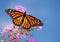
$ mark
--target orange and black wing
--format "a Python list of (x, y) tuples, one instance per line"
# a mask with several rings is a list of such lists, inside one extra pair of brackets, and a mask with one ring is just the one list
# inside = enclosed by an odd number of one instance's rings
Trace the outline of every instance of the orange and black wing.
[(20, 26), (22, 24), (23, 20), (23, 16), (21, 16), (19, 17), (14, 19), (13, 22), (14, 24)]
[(23, 13), (22, 12), (11, 9), (7, 9), (6, 12), (12, 17), (13, 21), (14, 24), (17, 25), (21, 25), (23, 18)]
[(22, 22), (22, 27), (26, 29), (29, 29), (31, 26), (29, 22), (25, 16), (23, 23)]
[(6, 9), (6, 13), (8, 13), (8, 15), (9, 15), (14, 19), (23, 15), (23, 13), (19, 11), (12, 9)]
[(26, 16), (31, 26), (42, 26), (44, 24), (41, 22), (42, 21), (30, 15), (28, 15)]

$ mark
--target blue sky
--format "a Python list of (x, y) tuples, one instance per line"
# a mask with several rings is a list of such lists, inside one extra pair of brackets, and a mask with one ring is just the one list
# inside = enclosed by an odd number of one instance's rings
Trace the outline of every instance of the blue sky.
[[(24, 6), (27, 10), (27, 12), (31, 15), (36, 17), (41, 20), (44, 24), (43, 29), (40, 31), (35, 30), (33, 31), (32, 32), (33, 35), (32, 38), (28, 38), (31, 39), (37, 39), (38, 42), (60, 42), (60, 18), (59, 20), (60, 16), (60, 0), (0, 0), (0, 33), (6, 25), (8, 25), (12, 24), (12, 21), (10, 17), (5, 13), (5, 9), (10, 8), (14, 9), (15, 7), (15, 6), (19, 5)], [(26, 42), (23, 40), (27, 40), (25, 39), (21, 39), (22, 42)], [(0, 41), (2, 39), (0, 34)]]

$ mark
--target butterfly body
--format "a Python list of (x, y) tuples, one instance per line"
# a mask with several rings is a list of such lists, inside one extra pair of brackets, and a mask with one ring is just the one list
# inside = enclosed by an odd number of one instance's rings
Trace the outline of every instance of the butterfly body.
[(38, 19), (30, 15), (26, 14), (26, 12), (23, 12), (25, 13), (12, 9), (7, 9), (6, 11), (12, 18), (14, 24), (20, 26), (21, 26), (26, 29), (29, 29), (33, 26), (39, 26), (37, 25), (41, 26), (44, 24)]

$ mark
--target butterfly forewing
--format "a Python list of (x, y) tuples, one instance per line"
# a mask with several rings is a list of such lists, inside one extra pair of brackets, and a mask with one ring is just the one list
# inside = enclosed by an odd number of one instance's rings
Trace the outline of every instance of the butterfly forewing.
[(37, 19), (37, 21), (36, 25), (43, 26), (43, 24), (41, 20)]
[(30, 15), (28, 15), (26, 16), (31, 26), (43, 26), (43, 23), (41, 22), (42, 21)]
[(23, 15), (23, 13), (12, 9), (7, 9), (6, 12), (14, 19), (15, 18)]
[(28, 20), (32, 26), (36, 24), (37, 20), (36, 21), (35, 17), (28, 15), (26, 16)]

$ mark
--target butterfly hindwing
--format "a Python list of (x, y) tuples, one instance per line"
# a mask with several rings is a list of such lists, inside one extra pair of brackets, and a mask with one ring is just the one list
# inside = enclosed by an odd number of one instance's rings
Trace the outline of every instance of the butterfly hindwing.
[(25, 16), (23, 23), (22, 22), (22, 27), (26, 29), (28, 29), (32, 26), (29, 24), (29, 22)]
[(16, 25), (20, 26), (22, 24), (23, 16), (21, 16), (13, 20), (13, 23)]

